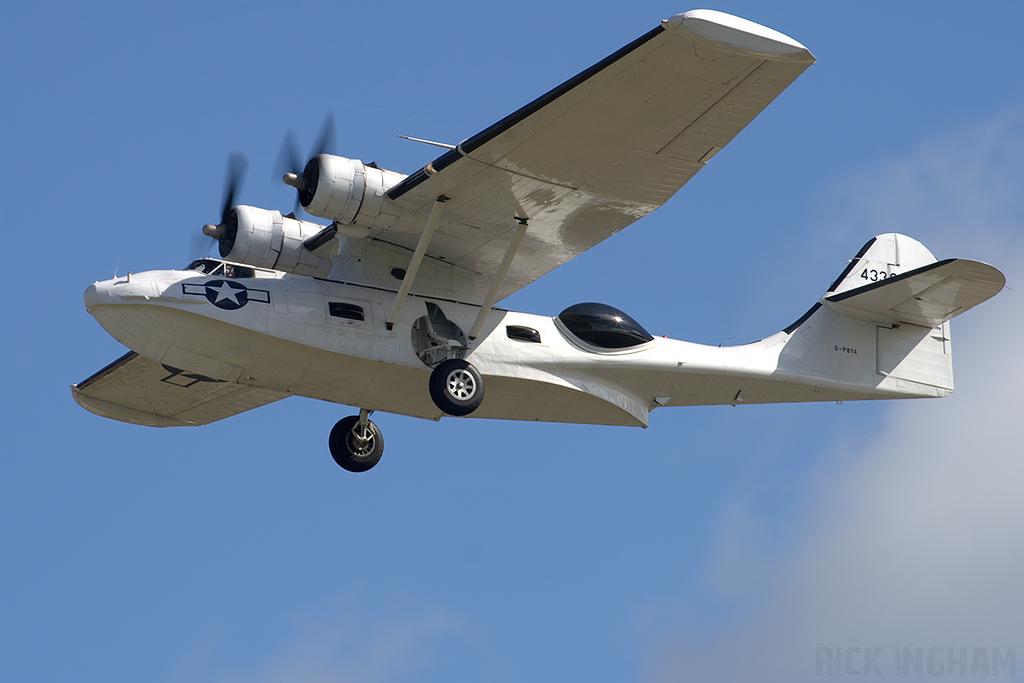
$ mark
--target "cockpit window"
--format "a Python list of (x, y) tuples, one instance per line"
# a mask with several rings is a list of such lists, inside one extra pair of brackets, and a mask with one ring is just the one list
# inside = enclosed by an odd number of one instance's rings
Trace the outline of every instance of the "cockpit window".
[(225, 268), (224, 273), (227, 278), (251, 278), (255, 277), (255, 271), (253, 267), (243, 266), (229, 264), (225, 264)]
[(625, 313), (613, 307), (603, 304), (590, 302), (573, 305), (559, 314), (558, 319), (570, 333), (586, 343), (605, 349), (621, 349), (639, 345), (650, 341), (654, 338), (638, 323)]
[(185, 270), (194, 270), (204, 274), (212, 275), (215, 274), (223, 274), (222, 269), (224, 264), (218, 261), (211, 259), (197, 259), (190, 264)]
[(193, 261), (185, 270), (193, 270), (208, 275), (218, 275), (230, 278), (252, 278), (256, 276), (256, 272), (254, 268), (247, 266), (226, 263), (213, 259), (206, 258)]

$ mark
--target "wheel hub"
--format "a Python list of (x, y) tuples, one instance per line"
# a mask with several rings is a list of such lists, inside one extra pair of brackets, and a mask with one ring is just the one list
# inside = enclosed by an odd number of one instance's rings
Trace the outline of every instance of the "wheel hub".
[(447, 386), (449, 393), (458, 400), (463, 401), (470, 399), (476, 391), (476, 384), (472, 375), (464, 370), (458, 369), (451, 372), (448, 377)]
[(361, 427), (357, 424), (350, 432), (348, 436), (348, 444), (352, 453), (358, 457), (362, 457), (371, 453), (374, 448), (374, 435), (369, 426)]

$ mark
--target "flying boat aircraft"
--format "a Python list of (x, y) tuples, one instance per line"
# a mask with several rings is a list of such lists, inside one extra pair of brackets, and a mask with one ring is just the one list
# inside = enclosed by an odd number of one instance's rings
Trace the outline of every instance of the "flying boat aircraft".
[(202, 229), (219, 243), (220, 258), (200, 258), (184, 269), (134, 273), (90, 285), (84, 294), (86, 309), (131, 352), (71, 388), (75, 400), (96, 415), (158, 427), (207, 424), (296, 394), (351, 406), (359, 412), (339, 420), (329, 435), (330, 452), (347, 471), (368, 471), (383, 454), (383, 436), (369, 416), (376, 410), (429, 419), (454, 416), (646, 427), (650, 411), (660, 407), (947, 396), (953, 390), (949, 320), (998, 293), (1006, 281), (995, 267), (967, 259), (937, 260), (920, 242), (895, 232), (874, 237), (855, 255), (820, 299), (797, 321), (763, 341), (716, 348), (652, 335), (625, 312), (593, 301), (570, 306), (554, 318), (502, 309), (495, 304), (663, 205), (815, 60), (804, 46), (781, 33), (723, 13), (700, 9), (673, 17), (574, 77), (408, 175), (322, 151), (284, 175), (307, 214), (330, 221), (325, 225), (257, 207), (232, 204), (241, 168), (234, 160), (220, 222)]

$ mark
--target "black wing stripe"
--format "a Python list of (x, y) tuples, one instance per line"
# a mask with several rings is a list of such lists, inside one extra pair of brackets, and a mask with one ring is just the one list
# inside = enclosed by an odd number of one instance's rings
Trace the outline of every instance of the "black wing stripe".
[(457, 149), (448, 152), (388, 190), (387, 195), (391, 200), (395, 200), (414, 188), (435, 173), (442, 170), (464, 156), (472, 152), (527, 118), (643, 45), (662, 33), (665, 29), (660, 25), (644, 35), (545, 94), (484, 130), (461, 143)]
[(95, 373), (75, 386), (78, 390), (82, 390), (97, 381), (103, 377), (136, 358), (139, 354), (133, 351), (129, 352)]

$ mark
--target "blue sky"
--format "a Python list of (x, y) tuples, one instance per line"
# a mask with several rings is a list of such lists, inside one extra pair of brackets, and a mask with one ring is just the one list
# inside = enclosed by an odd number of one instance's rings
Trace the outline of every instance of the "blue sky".
[(270, 172), (289, 127), (308, 148), (329, 109), (338, 119), (337, 153), (410, 173), (437, 154), (398, 135), (454, 142), (468, 137), (687, 7), (658, 2), (388, 3), (20, 3), (0, 9), (1, 185), (8, 259), (2, 349), (9, 381), (0, 418), (0, 678), (21, 681), (521, 681), (814, 680), (817, 648), (883, 648), (878, 667), (892, 677), (897, 647), (1015, 648), (1018, 676), (1024, 669), (1024, 508), (1019, 346), (1024, 255), (1024, 4), (756, 2), (734, 1), (712, 6), (772, 27), (804, 43), (819, 60), (664, 208), (503, 302), (506, 307), (552, 315), (577, 301), (605, 301), (627, 311), (653, 333), (706, 343), (741, 343), (775, 333), (807, 309), (866, 240), (881, 232), (905, 231), (941, 257), (970, 257), (993, 263), (1006, 272), (1009, 289), (953, 323), (957, 391), (944, 401), (656, 410), (648, 430), (449, 419), (437, 423), (377, 414), (387, 445), (381, 464), (363, 477), (341, 471), (327, 455), (327, 432), (350, 408), (295, 398), (203, 428), (156, 430), (104, 420), (77, 407), (67, 388), (123, 353), (81, 305), (84, 287), (114, 274), (185, 265), (192, 235), (218, 214), (227, 156), (242, 149), (251, 162), (240, 202), (286, 210), (294, 196)]

